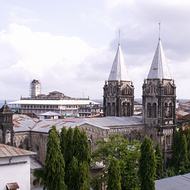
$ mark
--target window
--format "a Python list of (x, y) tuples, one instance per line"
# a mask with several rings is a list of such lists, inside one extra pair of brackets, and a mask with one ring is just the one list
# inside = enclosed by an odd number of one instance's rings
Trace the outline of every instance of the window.
[(15, 182), (13, 183), (7, 183), (6, 185), (6, 189), (9, 190), (18, 190), (19, 188), (18, 184)]
[(147, 117), (150, 118), (151, 118), (152, 115), (151, 110), (151, 103), (148, 103), (147, 106)]
[(152, 113), (153, 118), (156, 118), (157, 116), (157, 105), (158, 104), (154, 103), (153, 102)]

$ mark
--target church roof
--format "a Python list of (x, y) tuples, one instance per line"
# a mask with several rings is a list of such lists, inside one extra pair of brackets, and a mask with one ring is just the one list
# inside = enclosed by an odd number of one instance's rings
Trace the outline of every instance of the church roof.
[(124, 60), (124, 58), (122, 50), (120, 44), (118, 44), (118, 47), (116, 55), (112, 66), (111, 71), (109, 76), (108, 81), (126, 81), (130, 80), (127, 77), (127, 70)]
[(148, 79), (171, 79), (170, 73), (169, 73), (167, 65), (166, 60), (163, 49), (161, 40), (159, 39), (155, 54), (154, 55), (154, 56), (151, 66), (148, 76)]

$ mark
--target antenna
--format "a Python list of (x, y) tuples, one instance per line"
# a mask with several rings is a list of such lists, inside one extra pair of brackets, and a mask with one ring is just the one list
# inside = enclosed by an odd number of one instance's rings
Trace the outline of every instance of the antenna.
[(161, 31), (161, 23), (160, 22), (158, 23), (159, 27), (159, 39), (160, 41)]

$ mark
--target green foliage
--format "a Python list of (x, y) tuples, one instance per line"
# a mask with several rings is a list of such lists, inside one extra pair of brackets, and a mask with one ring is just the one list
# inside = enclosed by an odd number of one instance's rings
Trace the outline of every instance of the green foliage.
[(112, 158), (109, 165), (108, 172), (108, 179), (107, 190), (121, 190), (121, 179), (120, 168), (118, 160), (117, 160), (114, 158)]
[(66, 142), (67, 131), (65, 127), (63, 127), (60, 134), (60, 139), (61, 151), (64, 157), (65, 160), (66, 150), (66, 145), (67, 147)]
[(154, 149), (152, 143), (152, 142), (149, 138), (145, 138), (141, 146), (141, 155), (139, 163), (139, 173), (141, 185), (141, 190), (155, 190), (155, 186), (154, 179), (155, 181), (156, 163)]
[(47, 151), (45, 163), (45, 185), (47, 189), (48, 190), (65, 190), (66, 188), (65, 181), (64, 183), (65, 169), (65, 165), (63, 157), (61, 151), (60, 142), (58, 134), (55, 127), (52, 127), (52, 128), (49, 133), (47, 147)]
[(42, 185), (44, 186), (45, 184), (45, 173), (43, 167), (42, 169), (38, 169), (34, 170), (34, 175), (36, 179), (35, 181), (37, 181), (39, 185), (43, 186)]
[(155, 150), (156, 164), (156, 179), (161, 179), (164, 175), (163, 165), (164, 166), (162, 153), (161, 152), (159, 144), (158, 143)]
[(67, 185), (69, 190), (88, 190), (90, 186), (89, 185), (89, 171), (90, 153), (89, 149), (88, 140), (85, 132), (81, 131), (77, 128), (74, 129), (70, 128), (66, 131), (64, 130), (66, 129), (62, 129), (60, 137), (61, 139), (62, 154), (63, 153), (66, 165), (65, 170), (65, 181)]
[(68, 169), (68, 178), (67, 185), (69, 190), (75, 190), (79, 189), (79, 170), (78, 161), (74, 156), (72, 160), (69, 164)]
[(90, 188), (89, 169), (89, 165), (87, 161), (83, 161), (85, 162), (81, 162), (79, 165), (79, 190), (89, 190)]
[(90, 184), (93, 190), (100, 190), (102, 185), (102, 183), (104, 180), (102, 175), (100, 174), (96, 176), (93, 176), (90, 181)]
[(184, 132), (180, 130), (181, 131), (176, 131), (174, 134), (173, 144), (172, 147), (173, 151), (172, 162), (172, 167), (175, 168), (175, 174), (182, 174), (187, 172), (188, 170), (189, 172), (189, 164), (188, 153), (187, 138), (185, 134), (183, 134)]
[(93, 162), (100, 161), (98, 162), (103, 161), (104, 165), (106, 166), (104, 175), (108, 174), (107, 173), (108, 166), (112, 158), (116, 158), (118, 160), (121, 170), (120, 168), (121, 178), (121, 186), (123, 190), (135, 190), (139, 188), (138, 167), (138, 162), (140, 155), (140, 143), (137, 141), (133, 141), (129, 142), (127, 139), (120, 135), (115, 135), (104, 141), (102, 141), (98, 142), (97, 148), (95, 152), (93, 154)]
[(180, 174), (183, 174), (187, 171), (189, 162), (188, 160), (187, 149), (187, 142), (186, 137), (183, 133), (181, 136), (181, 146), (180, 155), (179, 170)]

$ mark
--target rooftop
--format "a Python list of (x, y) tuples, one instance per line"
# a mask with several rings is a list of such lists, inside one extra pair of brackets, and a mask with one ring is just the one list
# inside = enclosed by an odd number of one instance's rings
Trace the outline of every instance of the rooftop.
[(142, 117), (141, 116), (123, 117), (110, 117), (90, 118), (75, 118), (55, 119), (34, 119), (29, 117), (29, 116), (17, 114), (13, 114), (14, 131), (16, 132), (31, 131), (37, 132), (48, 133), (52, 126), (56, 126), (57, 130), (61, 130), (62, 127), (66, 127), (66, 128), (70, 127), (74, 128), (74, 127), (83, 125), (84, 124), (88, 124), (99, 128), (106, 129), (114, 128), (119, 127), (117, 128), (124, 127), (135, 127), (141, 125), (143, 125)]
[(30, 99), (32, 100), (20, 100), (7, 103), (10, 105), (87, 105), (92, 104), (92, 105), (96, 104), (100, 104), (94, 101), (88, 100), (73, 99), (61, 100), (34, 100)]
[(36, 153), (22, 149), (7, 145), (3, 144), (0, 144), (0, 158), (11, 157), (26, 156), (31, 156), (36, 154)]
[(175, 176), (162, 179), (158, 180), (156, 180), (156, 190), (189, 190), (190, 188), (190, 173), (187, 173), (189, 174)]

